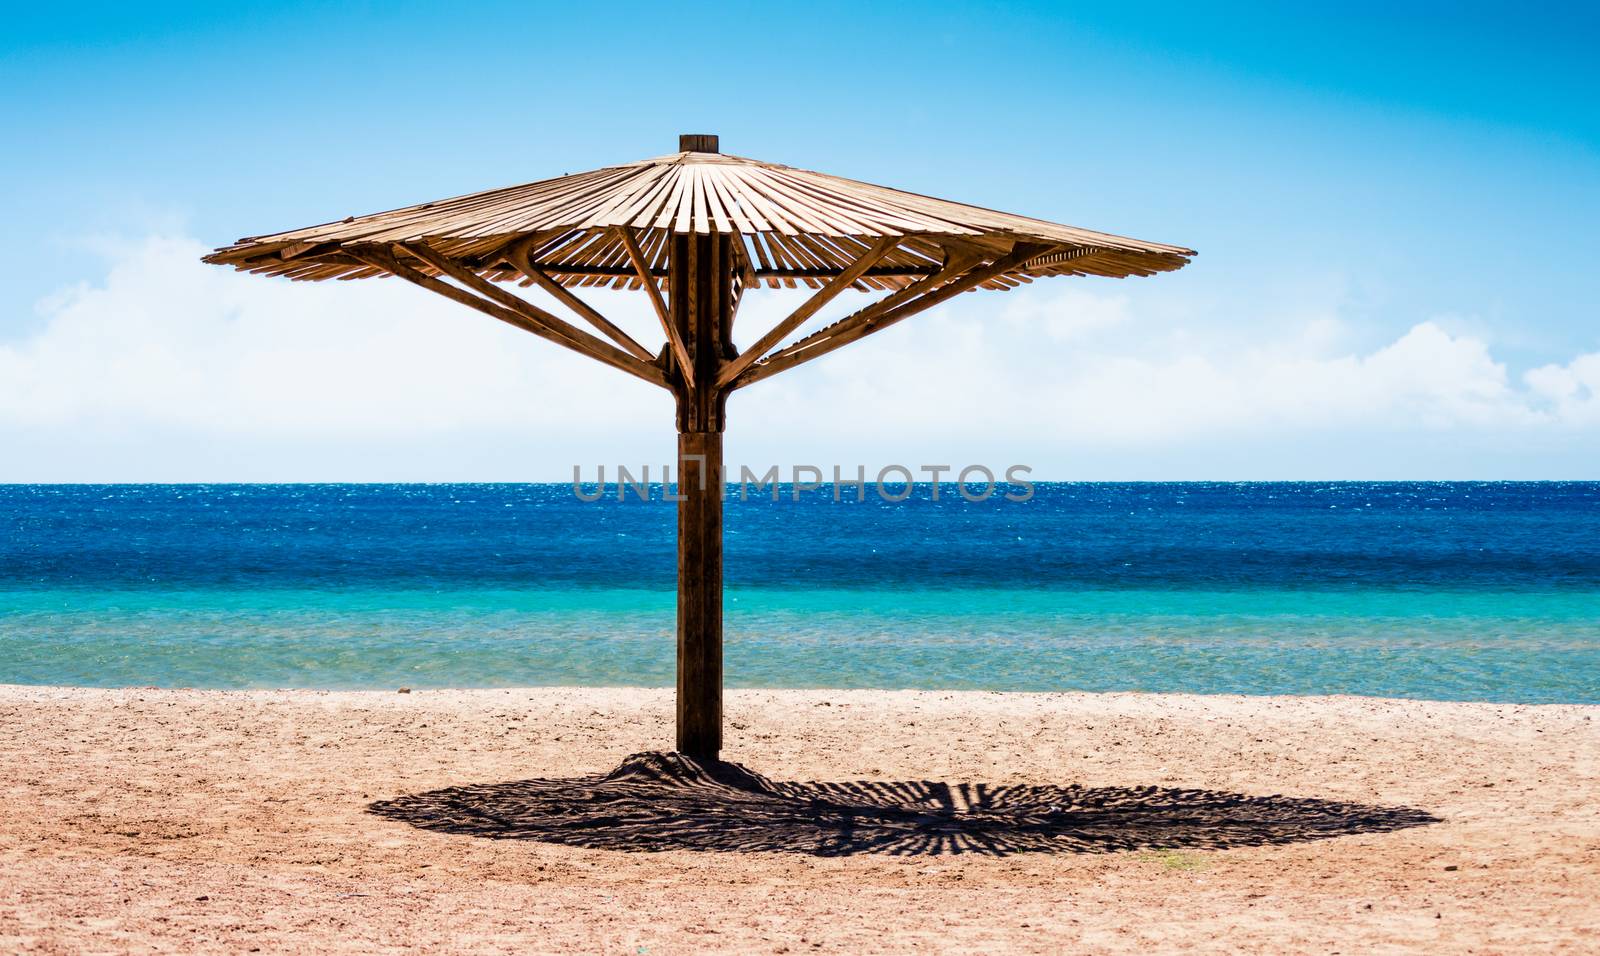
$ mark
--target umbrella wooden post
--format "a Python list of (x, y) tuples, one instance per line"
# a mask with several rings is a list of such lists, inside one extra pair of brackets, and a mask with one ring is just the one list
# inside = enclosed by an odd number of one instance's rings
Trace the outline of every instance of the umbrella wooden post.
[[(680, 432), (679, 437), (680, 476), (678, 512), (678, 583), (676, 747), (679, 752), (704, 761), (716, 760), (721, 747), (722, 696), (722, 565), (721, 432)], [(697, 474), (703, 462), (704, 480)]]
[(722, 446), (726, 392), (716, 381), (729, 348), (734, 305), (731, 243), (723, 236), (694, 234), (672, 237), (668, 272), (671, 318), (689, 359), (689, 368), (677, 368), (674, 379), (679, 437), (678, 494), (677, 750), (704, 762), (717, 759), (721, 746), (722, 700), (722, 507), (723, 485)]

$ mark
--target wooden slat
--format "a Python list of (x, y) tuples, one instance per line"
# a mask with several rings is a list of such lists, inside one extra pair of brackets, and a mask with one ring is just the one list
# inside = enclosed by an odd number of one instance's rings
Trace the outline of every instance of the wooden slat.
[(637, 193), (613, 210), (596, 216), (593, 225), (601, 228), (621, 225), (648, 228), (658, 208), (673, 186), (675, 180), (674, 167), (661, 165), (659, 175), (654, 178), (649, 187)]
[(745, 179), (747, 170), (737, 169), (726, 171), (725, 182), (741, 203), (766, 219), (770, 227), (768, 233), (793, 235), (801, 232), (802, 228), (793, 222), (786, 211), (751, 189)]
[(672, 171), (672, 187), (653, 224), (655, 229), (667, 229), (678, 232), (688, 231), (681, 225), (674, 227), (682, 204), (684, 191), (687, 187), (687, 179), (680, 165)]
[(712, 189), (719, 197), (723, 208), (727, 210), (732, 222), (733, 230), (745, 234), (765, 231), (770, 228), (767, 221), (739, 202), (728, 182), (725, 172), (717, 168), (709, 182)]

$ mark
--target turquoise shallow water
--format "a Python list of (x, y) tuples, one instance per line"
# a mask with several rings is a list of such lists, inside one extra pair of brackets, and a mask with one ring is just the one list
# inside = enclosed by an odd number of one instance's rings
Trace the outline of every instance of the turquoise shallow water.
[[(1592, 594), (1254, 592), (812, 591), (734, 590), (727, 596), (727, 673), (730, 686), (1124, 690), (1261, 693), (1340, 693), (1540, 702), (1600, 702), (1600, 622)], [(463, 591), (441, 594), (410, 591), (39, 591), (7, 595), (0, 625), (0, 673), (8, 681), (96, 686), (299, 687), (341, 688), (578, 685), (667, 685), (672, 682), (674, 597), (669, 591), (587, 590), (564, 591)]]
[[(940, 688), (1362, 694), (1446, 699), (1600, 703), (1600, 495), (1592, 485), (1128, 486), (1041, 486), (1043, 503), (1012, 509), (922, 499), (888, 510), (873, 504), (730, 503), (726, 678), (731, 686)], [(394, 688), (398, 686), (670, 685), (673, 665), (672, 508), (660, 503), (584, 505), (563, 486), (286, 486), (13, 488), (0, 555), (0, 681), (111, 686)]]

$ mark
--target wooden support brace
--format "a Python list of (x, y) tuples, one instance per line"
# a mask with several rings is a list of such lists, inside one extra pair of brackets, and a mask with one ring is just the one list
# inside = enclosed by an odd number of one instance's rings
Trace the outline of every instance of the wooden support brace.
[(397, 244), (398, 248), (426, 262), (482, 295), (547, 327), (565, 339), (577, 350), (608, 364), (637, 365), (649, 365), (646, 361), (640, 360), (621, 351), (478, 275), (423, 243)]
[(947, 259), (936, 272), (893, 292), (836, 322), (770, 355), (755, 368), (760, 369), (778, 361), (787, 361), (790, 357), (852, 328), (875, 322), (879, 317), (902, 304), (915, 299), (934, 290), (982, 262), (982, 256), (966, 246), (947, 247)]
[(726, 386), (834, 298), (853, 283), (899, 244), (900, 236), (883, 237), (859, 258), (764, 335), (748, 349), (722, 367), (718, 375), (717, 384), (720, 388)]
[(625, 247), (644, 288), (659, 318), (674, 358), (680, 370), (680, 378), (688, 389), (693, 390), (693, 366), (682, 338), (668, 310), (646, 260), (630, 229), (618, 226), (614, 229)]
[(918, 313), (1025, 263), (1050, 249), (1032, 244), (1019, 244), (1013, 252), (947, 281), (948, 268), (938, 275), (908, 287), (901, 292), (936, 286), (932, 290), (884, 308), (895, 296), (891, 296), (781, 351), (768, 360), (753, 366), (733, 382), (733, 388), (740, 388), (817, 358)]
[(583, 318), (629, 353), (646, 362), (653, 362), (654, 356), (634, 339), (587, 303), (533, 264), (530, 257), (532, 243), (525, 240), (514, 244), (506, 253), (507, 260), (528, 278)]
[[(478, 283), (519, 303), (521, 308), (496, 303), (421, 272), (401, 262), (391, 251), (376, 247), (345, 247), (343, 251), (357, 260), (514, 326), (661, 387), (670, 387), (662, 371), (570, 326), (453, 263), (449, 265), (471, 277), (469, 285)], [(415, 252), (402, 246), (395, 246), (398, 251)]]

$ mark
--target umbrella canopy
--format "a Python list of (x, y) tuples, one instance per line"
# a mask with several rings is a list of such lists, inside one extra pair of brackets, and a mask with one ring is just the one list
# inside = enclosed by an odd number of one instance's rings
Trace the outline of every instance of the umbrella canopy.
[[(241, 240), (207, 255), (204, 261), (297, 280), (354, 279), (393, 275), (670, 391), (676, 399), (679, 448), (678, 750), (695, 757), (714, 760), (721, 745), (722, 625), (722, 436), (727, 396), (735, 390), (810, 361), (974, 288), (1006, 290), (1046, 275), (1146, 276), (1183, 267), (1195, 253), (1189, 249), (1062, 225), (791, 167), (721, 154), (716, 136), (689, 134), (666, 156)], [(588, 286), (640, 289), (649, 298), (665, 342), (649, 349), (571, 290)], [(816, 291), (742, 351), (732, 342), (733, 319), (747, 288), (803, 286)], [(866, 306), (801, 338), (785, 341), (845, 289), (883, 293)], [(505, 287), (510, 283), (540, 287), (571, 313), (566, 319)]]
[[(500, 280), (524, 279), (511, 252), (522, 252), (543, 272), (565, 286), (639, 287), (640, 281), (616, 229), (634, 230), (651, 273), (664, 278), (668, 268), (667, 234), (736, 234), (742, 277), (753, 284), (817, 286), (855, 264), (882, 237), (900, 240), (853, 284), (861, 290), (898, 288), (939, 270), (951, 244), (1001, 253), (1018, 240), (1056, 248), (981, 282), (982, 288), (1007, 289), (1040, 275), (1140, 276), (1181, 268), (1194, 251), (1043, 221), (792, 167), (708, 151), (686, 149), (671, 155), (361, 216), (292, 231), (243, 239), (208, 256), (206, 261), (294, 279), (363, 278), (383, 271), (341, 252), (347, 245), (423, 242), (485, 277)], [(686, 137), (685, 146), (716, 147), (704, 137)]]

